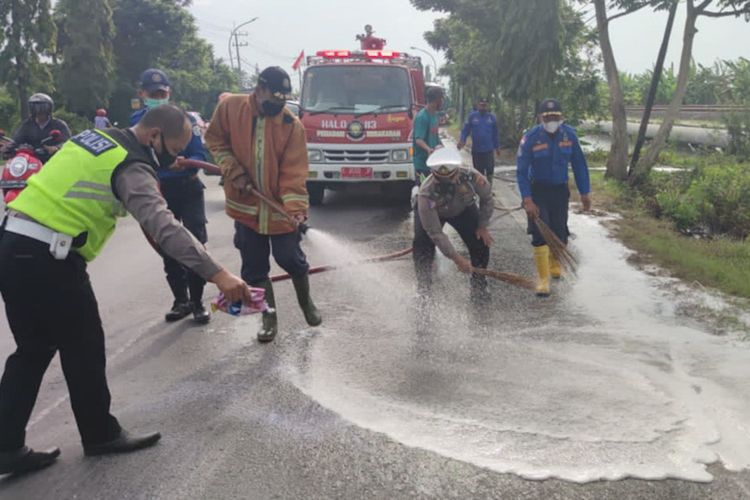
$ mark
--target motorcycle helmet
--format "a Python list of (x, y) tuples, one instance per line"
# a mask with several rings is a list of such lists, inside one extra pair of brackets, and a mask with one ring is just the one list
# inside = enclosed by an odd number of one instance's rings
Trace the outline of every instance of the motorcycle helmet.
[(29, 98), (28, 103), (29, 112), (31, 117), (35, 117), (40, 114), (51, 116), (54, 108), (54, 102), (51, 97), (43, 93), (36, 93)]
[(462, 165), (462, 159), (458, 150), (454, 148), (441, 148), (434, 151), (429, 157), (426, 162), (427, 166), (435, 177), (440, 180), (446, 180), (452, 178)]

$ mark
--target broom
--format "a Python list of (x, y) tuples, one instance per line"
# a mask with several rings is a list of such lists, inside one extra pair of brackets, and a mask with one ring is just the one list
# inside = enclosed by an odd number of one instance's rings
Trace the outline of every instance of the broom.
[(478, 274), (493, 278), (519, 287), (531, 290), (535, 290), (535, 282), (532, 280), (523, 276), (511, 273), (504, 272), (479, 268), (472, 268), (472, 272)]
[(534, 215), (533, 220), (551, 251), (552, 254), (565, 269), (575, 276), (578, 264), (576, 257), (567, 249), (567, 247), (540, 217)]
[(515, 211), (518, 211), (523, 209), (523, 207), (509, 208), (503, 207), (499, 205), (495, 204), (494, 207), (495, 210), (502, 212), (500, 216), (498, 217), (503, 217), (508, 215)]

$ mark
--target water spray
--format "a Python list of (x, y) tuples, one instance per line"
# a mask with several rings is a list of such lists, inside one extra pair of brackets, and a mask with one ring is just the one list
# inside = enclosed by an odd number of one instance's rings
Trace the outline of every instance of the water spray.
[[(356, 262), (345, 263), (337, 266), (331, 265), (318, 266), (310, 269), (308, 274), (317, 274), (326, 271), (340, 269), (351, 266), (377, 262), (384, 262), (394, 260), (412, 253), (414, 248), (409, 248), (397, 252)], [(528, 289), (534, 289), (534, 283), (527, 278), (516, 274), (484, 269), (472, 268), (472, 272), (496, 279), (513, 285)], [(286, 218), (301, 234), (306, 234), (310, 226), (298, 221), (287, 212), (281, 204), (252, 188), (250, 192)], [(222, 175), (221, 169), (217, 165), (204, 161), (188, 159), (179, 159), (179, 165), (186, 168), (194, 168), (201, 169), (210, 174)], [(273, 282), (287, 280), (292, 277), (287, 274), (270, 277)], [(506, 209), (501, 206), (495, 209), (513, 211), (518, 209)]]

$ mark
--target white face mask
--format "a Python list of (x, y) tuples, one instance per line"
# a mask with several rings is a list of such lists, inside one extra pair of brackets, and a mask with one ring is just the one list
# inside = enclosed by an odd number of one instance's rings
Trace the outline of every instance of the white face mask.
[(543, 124), (544, 128), (548, 133), (553, 134), (558, 130), (562, 122), (560, 121), (551, 121), (549, 122), (544, 122)]

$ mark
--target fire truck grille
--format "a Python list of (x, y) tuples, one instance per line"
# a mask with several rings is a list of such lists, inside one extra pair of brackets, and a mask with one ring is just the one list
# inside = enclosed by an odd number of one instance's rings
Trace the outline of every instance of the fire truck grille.
[(323, 150), (326, 163), (384, 163), (388, 161), (389, 151), (387, 150)]

